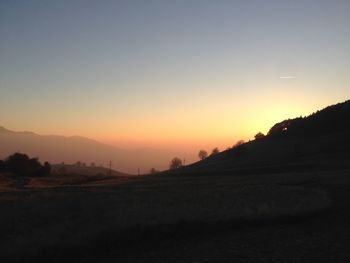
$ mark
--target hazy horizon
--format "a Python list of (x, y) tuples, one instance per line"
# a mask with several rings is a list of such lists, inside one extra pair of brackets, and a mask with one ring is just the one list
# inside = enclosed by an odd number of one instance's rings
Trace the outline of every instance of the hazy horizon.
[[(215, 142), (212, 143), (212, 146), (206, 148), (201, 145), (193, 143), (188, 145), (184, 144), (166, 148), (166, 145), (162, 148), (152, 147), (140, 147), (138, 146), (132, 147), (117, 143), (116, 144), (104, 142), (87, 137), (77, 135), (65, 136), (58, 134), (41, 134), (34, 131), (24, 130), (14, 130), (0, 125), (3, 128), (9, 131), (13, 135), (17, 134), (19, 137), (4, 137), (0, 136), (0, 143), (3, 147), (0, 150), (0, 159), (4, 159), (11, 154), (15, 152), (22, 152), (37, 157), (43, 161), (48, 161), (55, 164), (63, 162), (69, 164), (73, 164), (80, 160), (88, 165), (92, 162), (107, 167), (109, 164), (109, 160), (112, 160), (112, 168), (124, 172), (136, 174), (139, 169), (142, 173), (147, 173), (151, 168), (155, 168), (159, 170), (164, 170), (168, 168), (169, 162), (173, 157), (177, 156), (184, 160), (185, 164), (189, 164), (199, 160), (197, 152), (201, 149), (206, 149), (209, 153), (213, 148), (217, 147), (221, 150), (225, 150), (227, 147), (231, 147), (235, 142), (225, 145), (220, 145)], [(70, 139), (79, 141), (83, 139), (91, 140), (88, 146), (83, 143), (79, 147), (88, 147), (94, 154), (85, 155), (87, 149), (83, 149), (82, 152), (76, 151), (72, 154), (69, 149), (69, 145), (61, 152), (62, 139), (70, 140)], [(96, 145), (90, 145), (91, 142), (96, 142), (108, 146), (115, 147), (116, 152), (110, 152), (107, 156), (105, 152), (96, 151)], [(38, 136), (44, 140), (38, 141), (38, 137), (32, 138), (30, 135)], [(118, 150), (122, 150), (121, 154)], [(58, 138), (60, 140), (55, 142)]]
[(350, 56), (350, 1), (223, 1), (155, 1), (59, 1), (55, 2), (27, 1), (4, 1), (0, 3), (0, 31), (2, 38), (0, 49), (1, 64), (0, 69), (0, 125), (15, 131), (26, 130), (45, 135), (82, 136), (125, 149), (143, 148), (148, 147), (175, 151), (194, 161), (200, 148), (209, 151), (216, 146), (223, 150), (241, 139), (248, 141), (259, 131), (266, 133), (273, 124), (284, 119), (307, 115), (327, 106), (350, 98), (349, 80)]

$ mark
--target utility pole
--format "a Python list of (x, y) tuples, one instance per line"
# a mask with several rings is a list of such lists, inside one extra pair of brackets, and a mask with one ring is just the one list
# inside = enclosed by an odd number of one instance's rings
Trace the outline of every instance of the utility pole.
[(183, 165), (184, 167), (186, 163), (186, 159), (184, 157), (183, 161)]

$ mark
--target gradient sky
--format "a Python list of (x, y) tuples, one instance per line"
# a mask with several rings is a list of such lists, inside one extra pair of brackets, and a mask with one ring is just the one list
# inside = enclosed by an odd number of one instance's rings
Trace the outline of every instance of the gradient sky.
[(304, 116), (327, 105), (350, 99), (350, 0), (315, 1), (311, 0), (275, 1), (268, 0), (216, 1), (167, 0), (151, 1), (70, 1), (0, 1), (0, 125), (15, 130), (28, 130), (43, 134), (80, 135), (125, 147), (187, 147), (191, 149), (217, 146), (221, 148), (232, 145), (238, 140), (251, 138), (259, 131), (266, 132), (274, 123), (290, 117)]

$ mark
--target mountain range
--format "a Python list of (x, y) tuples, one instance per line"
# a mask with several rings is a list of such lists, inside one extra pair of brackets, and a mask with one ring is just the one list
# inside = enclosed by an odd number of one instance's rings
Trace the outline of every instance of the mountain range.
[[(140, 173), (148, 173), (152, 167), (159, 169), (163, 169), (167, 168), (169, 160), (173, 157), (172, 153), (167, 151), (148, 148), (137, 149), (133, 150), (126, 150), (109, 145), (90, 139), (84, 137), (76, 136), (69, 137), (53, 135), (41, 135), (31, 132), (22, 132), (12, 131), (0, 126), (0, 159), (3, 159), (15, 152), (19, 152), (27, 154), (32, 157), (39, 157), (40, 161), (47, 161), (53, 164), (58, 163), (75, 163), (79, 161), (89, 165), (93, 163), (97, 166), (103, 166), (108, 167), (111, 159), (113, 169), (126, 173), (133, 174), (137, 174), (140, 168)], [(163, 164), (162, 168), (159, 164)]]

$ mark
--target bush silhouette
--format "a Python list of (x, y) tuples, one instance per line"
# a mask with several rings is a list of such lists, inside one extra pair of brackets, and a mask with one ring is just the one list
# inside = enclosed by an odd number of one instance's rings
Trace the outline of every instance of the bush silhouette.
[(33, 177), (38, 176), (46, 176), (50, 174), (51, 170), (51, 165), (47, 162), (42, 166), (38, 160), (38, 158), (30, 158), (25, 154), (18, 153), (14, 153), (14, 154), (10, 156), (4, 161), (2, 161), (1, 170), (13, 173), (14, 174), (20, 176), (29, 176)]

